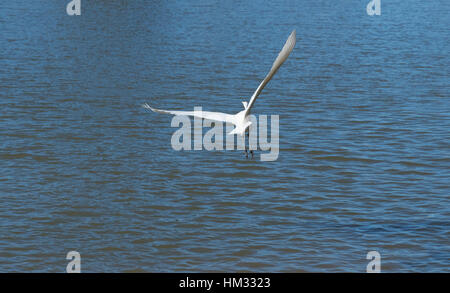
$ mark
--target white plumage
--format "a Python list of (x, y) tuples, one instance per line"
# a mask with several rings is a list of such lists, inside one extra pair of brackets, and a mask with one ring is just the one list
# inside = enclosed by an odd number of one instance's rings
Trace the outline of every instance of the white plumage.
[(296, 41), (296, 31), (293, 30), (273, 64), (271, 69), (264, 79), (260, 84), (252, 96), (248, 104), (247, 102), (243, 102), (244, 110), (236, 114), (228, 114), (219, 112), (197, 111), (182, 111), (162, 110), (150, 107), (147, 103), (142, 106), (144, 107), (158, 113), (162, 113), (176, 115), (181, 115), (192, 116), (211, 120), (231, 123), (236, 126), (229, 134), (235, 134), (244, 135), (246, 130), (251, 124), (249, 117), (250, 111), (260, 93), (288, 57), (295, 45)]

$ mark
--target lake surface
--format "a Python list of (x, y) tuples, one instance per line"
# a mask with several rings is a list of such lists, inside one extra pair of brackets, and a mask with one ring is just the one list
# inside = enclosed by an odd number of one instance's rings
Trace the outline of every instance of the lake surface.
[[(66, 1), (16, 1), (0, 2), (0, 272), (66, 272), (66, 254), (73, 249), (81, 254), (82, 272), (245, 272), (366, 272), (368, 251), (381, 253), (381, 272), (450, 272), (450, 188), (449, 1), (382, 1), (381, 16), (367, 16), (367, 0), (329, 1), (82, 1), (82, 16), (67, 16)], [(204, 110), (234, 113), (242, 110), (241, 100), (248, 100), (271, 66), (292, 29), (298, 30), (296, 48), (254, 105), (253, 114), (279, 115), (280, 151), (277, 161), (261, 162), (259, 150), (253, 159), (246, 159), (242, 151), (174, 151), (171, 146), (171, 116), (152, 113), (140, 106), (146, 102), (157, 108), (193, 110), (194, 106), (202, 106)]]

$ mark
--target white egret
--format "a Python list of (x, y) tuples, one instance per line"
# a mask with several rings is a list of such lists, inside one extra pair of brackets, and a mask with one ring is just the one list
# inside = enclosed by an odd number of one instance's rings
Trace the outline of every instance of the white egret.
[(232, 135), (237, 134), (243, 136), (248, 128), (251, 124), (249, 117), (250, 111), (262, 90), (289, 56), (295, 45), (296, 41), (296, 31), (293, 30), (273, 64), (269, 72), (253, 94), (249, 102), (243, 101), (244, 110), (241, 111), (233, 115), (219, 112), (197, 111), (183, 111), (163, 110), (150, 107), (147, 103), (142, 106), (144, 107), (158, 113), (162, 113), (176, 115), (181, 115), (192, 116), (222, 122), (231, 123), (236, 127), (228, 134)]

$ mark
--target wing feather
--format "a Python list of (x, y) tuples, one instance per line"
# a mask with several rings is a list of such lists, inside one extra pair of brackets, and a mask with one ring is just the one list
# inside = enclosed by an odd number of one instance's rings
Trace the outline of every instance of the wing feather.
[(206, 119), (223, 122), (226, 122), (235, 124), (235, 122), (234, 115), (232, 115), (224, 113), (217, 112), (199, 111), (182, 111), (164, 110), (153, 108), (148, 105), (149, 104), (144, 104), (143, 107), (151, 110), (154, 112), (168, 114), (176, 115), (191, 116)]
[(279, 54), (273, 64), (271, 69), (264, 79), (260, 84), (252, 96), (249, 103), (246, 111), (249, 112), (255, 101), (265, 86), (271, 79), (280, 67), (285, 61), (288, 57), (293, 49), (296, 43), (296, 32), (297, 31), (293, 30)]

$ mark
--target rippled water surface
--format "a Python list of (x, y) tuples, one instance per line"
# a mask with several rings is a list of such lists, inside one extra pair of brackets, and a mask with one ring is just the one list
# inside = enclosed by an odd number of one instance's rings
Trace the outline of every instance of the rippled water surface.
[[(0, 272), (65, 272), (67, 251), (80, 251), (83, 272), (274, 271), (279, 272), (366, 271), (368, 251), (377, 250), (381, 255), (383, 272), (450, 272), (450, 188), (449, 1), (382, 1), (382, 15), (371, 17), (366, 14), (367, 0), (329, 1), (82, 1), (82, 16), (71, 17), (66, 14), (66, 1), (18, 1), (1, 1), (0, 10)], [(171, 116), (151, 113), (139, 106), (146, 102), (159, 108), (192, 110), (195, 105), (207, 110), (235, 113), (242, 110), (241, 100), (247, 100), (262, 80), (290, 32), (297, 29), (297, 44), (294, 51), (263, 92), (252, 111), (256, 114), (280, 114), (280, 151), (278, 161), (260, 162), (258, 151), (254, 160), (246, 159), (241, 151), (174, 151), (171, 146)]]

